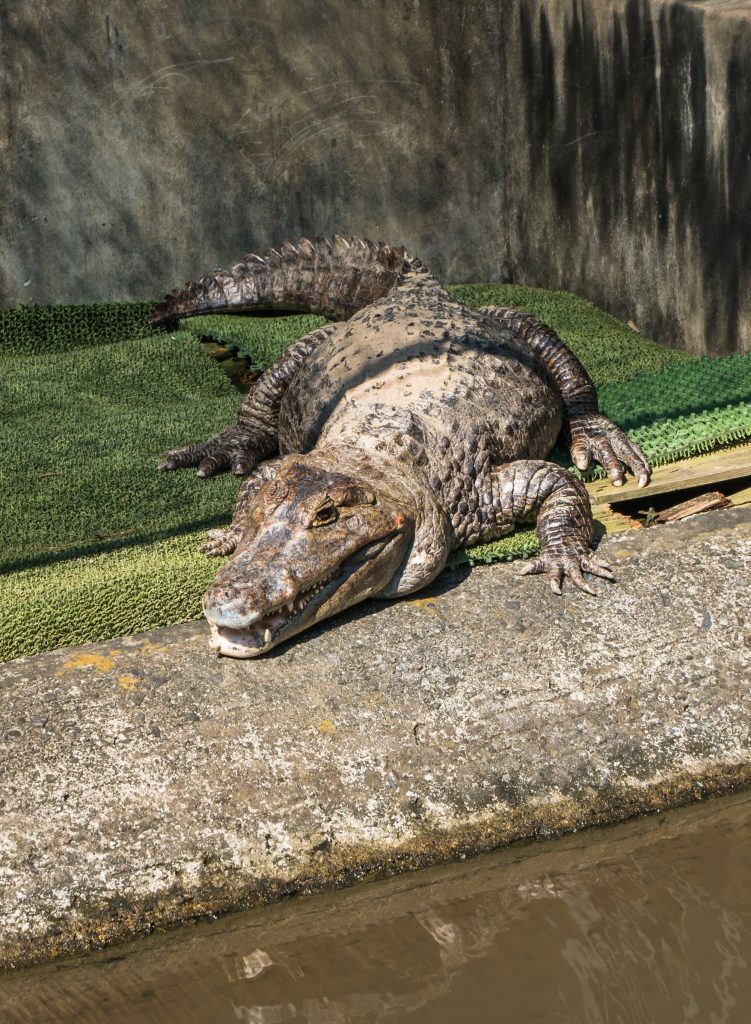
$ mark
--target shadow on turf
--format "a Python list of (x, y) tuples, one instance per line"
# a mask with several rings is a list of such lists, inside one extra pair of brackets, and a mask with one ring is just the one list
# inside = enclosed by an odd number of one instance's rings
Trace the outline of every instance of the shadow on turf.
[(60, 563), (82, 557), (88, 557), (120, 550), (144, 546), (161, 541), (203, 530), (228, 526), (231, 514), (227, 514), (194, 521), (182, 523), (162, 530), (133, 532), (125, 536), (98, 539), (90, 542), (52, 551), (30, 554), (14, 560), (10, 559), (0, 564), (0, 575)]

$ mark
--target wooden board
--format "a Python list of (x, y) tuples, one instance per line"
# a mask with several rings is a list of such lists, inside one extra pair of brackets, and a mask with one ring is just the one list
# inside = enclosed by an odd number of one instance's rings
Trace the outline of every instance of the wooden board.
[(729, 500), (734, 507), (751, 503), (751, 487), (746, 487), (746, 488), (728, 495)]
[(751, 475), (751, 444), (746, 444), (655, 468), (649, 484), (642, 489), (630, 475), (622, 487), (614, 487), (608, 479), (588, 482), (586, 486), (597, 516), (597, 505), (610, 504), (690, 488), (715, 485), (720, 482)]
[(596, 524), (599, 524), (607, 534), (621, 533), (636, 528), (643, 528), (643, 523), (612, 509), (609, 505), (602, 504), (593, 507), (593, 514)]

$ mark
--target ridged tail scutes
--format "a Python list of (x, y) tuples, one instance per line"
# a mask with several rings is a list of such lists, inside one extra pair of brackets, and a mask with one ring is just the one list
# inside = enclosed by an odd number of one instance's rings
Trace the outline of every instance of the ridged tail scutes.
[(263, 256), (251, 254), (230, 268), (207, 275), (167, 295), (151, 314), (150, 323), (173, 328), (181, 318), (211, 313), (237, 314), (256, 311), (305, 312), (316, 313), (336, 321), (346, 320), (358, 310), (390, 292), (399, 278), (406, 273), (423, 270), (422, 264), (408, 256), (403, 246), (392, 246), (357, 237), (347, 239), (335, 234), (330, 240), (319, 236), (313, 241), (303, 238), (296, 244), (286, 243), (279, 249), (271, 249)]

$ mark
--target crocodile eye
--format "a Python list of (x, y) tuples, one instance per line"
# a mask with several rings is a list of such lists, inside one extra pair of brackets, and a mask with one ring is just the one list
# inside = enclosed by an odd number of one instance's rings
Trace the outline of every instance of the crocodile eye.
[(330, 525), (337, 521), (339, 514), (336, 505), (331, 502), (320, 507), (315, 513), (311, 521), (311, 526), (316, 527)]

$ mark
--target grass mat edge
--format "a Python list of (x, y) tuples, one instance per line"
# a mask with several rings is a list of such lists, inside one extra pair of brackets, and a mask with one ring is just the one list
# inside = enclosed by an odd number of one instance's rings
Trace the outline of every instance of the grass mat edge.
[(64, 647), (109, 639), (200, 617), (202, 594), (211, 582), (222, 559), (208, 559), (197, 550), (205, 538), (205, 530), (199, 530), (140, 546), (128, 547), (43, 566), (36, 566), (0, 576), (0, 662)]

